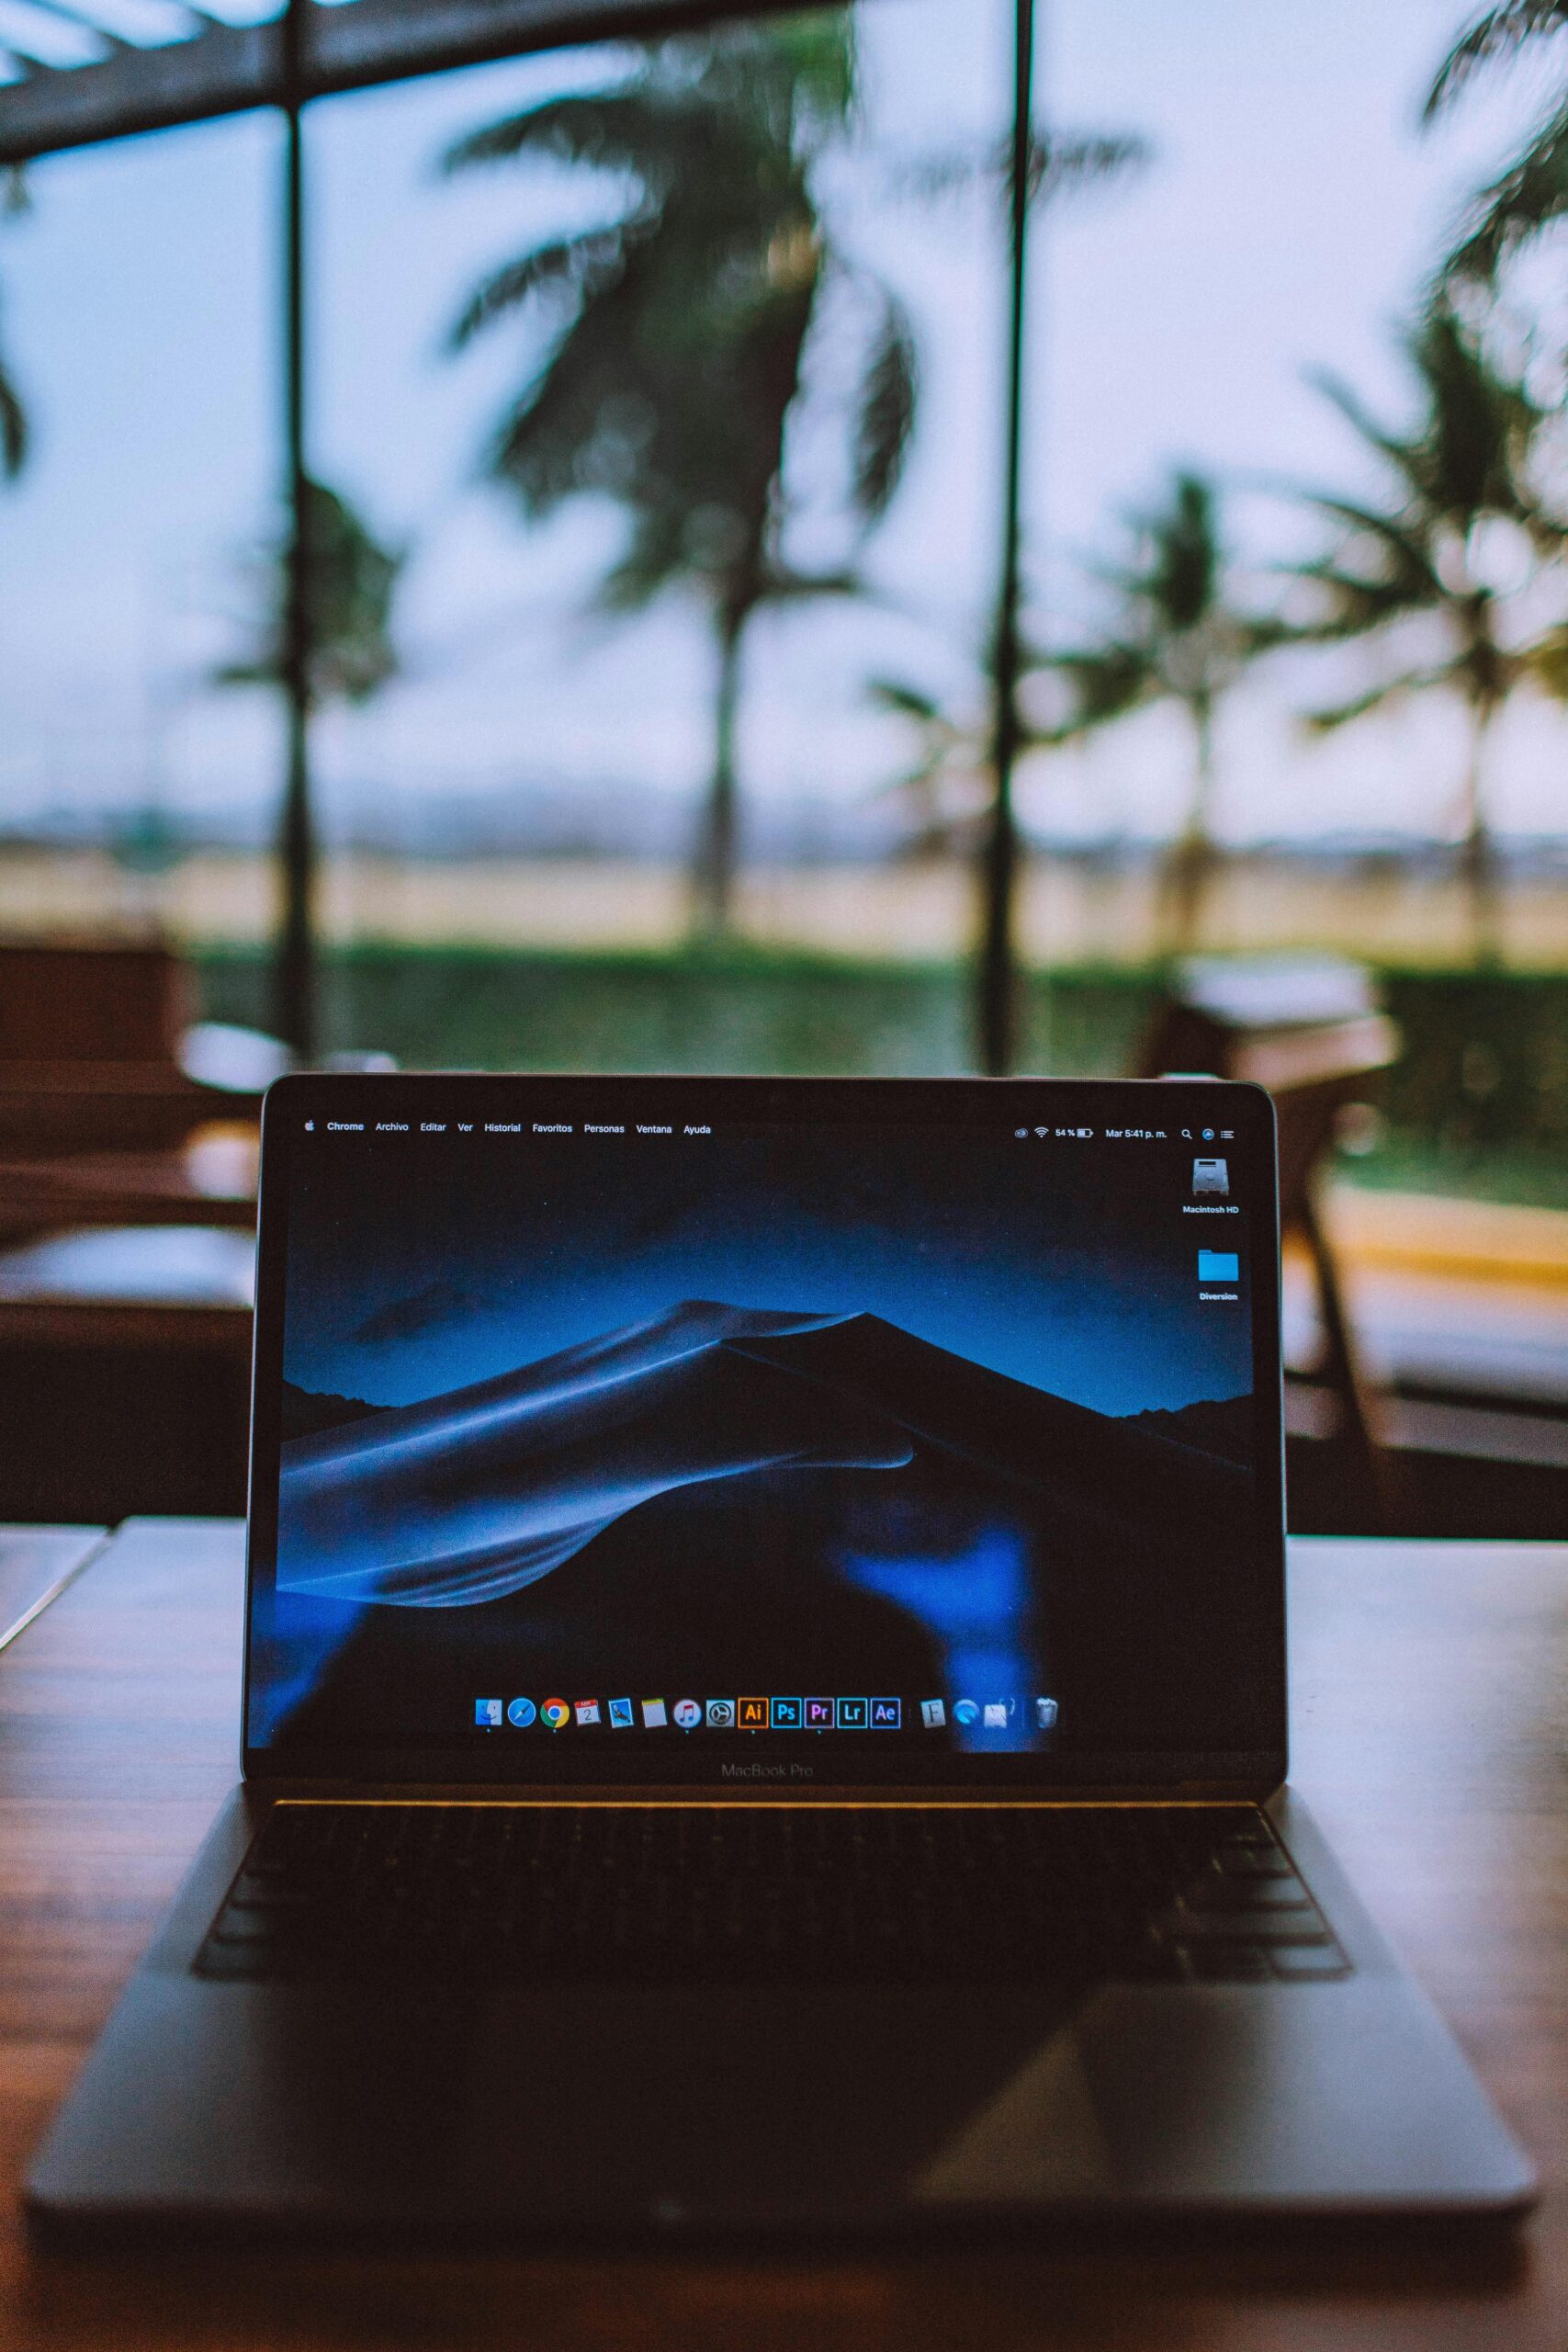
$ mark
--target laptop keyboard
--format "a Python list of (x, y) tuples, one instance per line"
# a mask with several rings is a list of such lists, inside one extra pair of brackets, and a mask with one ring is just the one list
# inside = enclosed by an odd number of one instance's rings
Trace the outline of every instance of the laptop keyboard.
[(220, 1980), (701, 1984), (1319, 1981), (1348, 1973), (1348, 1962), (1263, 1814), (1247, 1806), (760, 1806), (280, 1802), (271, 1809), (202, 1944), (196, 1972)]

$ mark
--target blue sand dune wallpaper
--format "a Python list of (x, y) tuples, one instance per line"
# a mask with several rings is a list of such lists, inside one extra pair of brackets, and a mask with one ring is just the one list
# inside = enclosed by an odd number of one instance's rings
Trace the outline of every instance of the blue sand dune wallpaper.
[[(962, 1747), (1248, 1746), (1254, 1697), (1230, 1662), (1252, 1656), (1262, 1601), (1256, 1587), (1249, 1321), (1244, 1302), (1201, 1295), (1181, 1163), (1095, 1152), (1050, 1160), (988, 1135), (862, 1129), (679, 1139), (568, 1136), (438, 1141), (345, 1137), (298, 1153), (292, 1180), (275, 1575), (257, 1578), (250, 1731), (254, 1744), (445, 1746), (471, 1734), (476, 1692), (897, 1691), (945, 1701), (945, 1735)], [(960, 1697), (1019, 1699), (1002, 1728), (953, 1720)], [(1046, 1734), (1023, 1696), (1050, 1692), (1059, 1718)]]

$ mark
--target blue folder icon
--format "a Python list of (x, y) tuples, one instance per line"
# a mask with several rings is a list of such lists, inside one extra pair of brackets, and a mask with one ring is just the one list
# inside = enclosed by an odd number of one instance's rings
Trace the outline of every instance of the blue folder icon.
[(1239, 1281), (1239, 1254), (1202, 1249), (1198, 1251), (1198, 1278), (1201, 1283), (1234, 1283)]

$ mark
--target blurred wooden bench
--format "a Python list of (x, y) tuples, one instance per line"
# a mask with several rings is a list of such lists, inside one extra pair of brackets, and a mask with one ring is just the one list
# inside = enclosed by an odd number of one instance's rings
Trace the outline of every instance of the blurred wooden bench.
[(1137, 1075), (1196, 1074), (1252, 1082), (1266, 1088), (1274, 1102), (1278, 1122), (1281, 1237), (1303, 1242), (1314, 1272), (1324, 1340), (1318, 1376), (1337, 1401), (1349, 1501), (1375, 1532), (1389, 1532), (1396, 1518), (1389, 1457), (1380, 1440), (1378, 1400), (1366, 1376), (1319, 1196), (1334, 1147), (1352, 1109), (1365, 1103), (1402, 1048), (1398, 1029), (1379, 1008), (1371, 976), (1356, 964), (1325, 958), (1235, 960), (1194, 958), (1179, 966), (1143, 1042)]
[(9, 1159), (95, 1150), (156, 1151), (178, 1148), (206, 1122), (259, 1119), (260, 1091), (211, 1085), (186, 1073), (180, 1057), (192, 1011), (187, 971), (173, 947), (162, 943), (0, 943), (0, 1157)]
[(112, 1519), (146, 1508), (189, 1512), (236, 1510), (243, 1498), (250, 1336), (248, 1234), (254, 1233), (261, 1089), (288, 1059), (283, 1048), (254, 1034), (196, 1025), (189, 970), (164, 941), (0, 941), (0, 1517)]

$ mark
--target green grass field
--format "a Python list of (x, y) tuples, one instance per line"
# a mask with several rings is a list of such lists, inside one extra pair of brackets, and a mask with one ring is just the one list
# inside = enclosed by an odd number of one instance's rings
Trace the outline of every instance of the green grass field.
[[(368, 945), (329, 951), (322, 964), (323, 1047), (386, 1049), (406, 1067), (936, 1075), (973, 1069), (966, 973), (958, 965), (876, 963), (742, 946), (718, 953), (522, 953), (484, 949)], [(1346, 1164), (1355, 1181), (1568, 1208), (1568, 975), (1389, 970), (1382, 975), (1385, 1001), (1405, 1037), (1405, 1054), (1382, 1091), (1387, 1134), (1375, 1151)], [(1160, 986), (1157, 970), (1085, 967), (1032, 977), (1027, 987), (1023, 1068), (1064, 1075), (1120, 1074), (1130, 1068)], [(258, 949), (208, 950), (197, 961), (206, 1016), (268, 1026), (265, 960)]]

